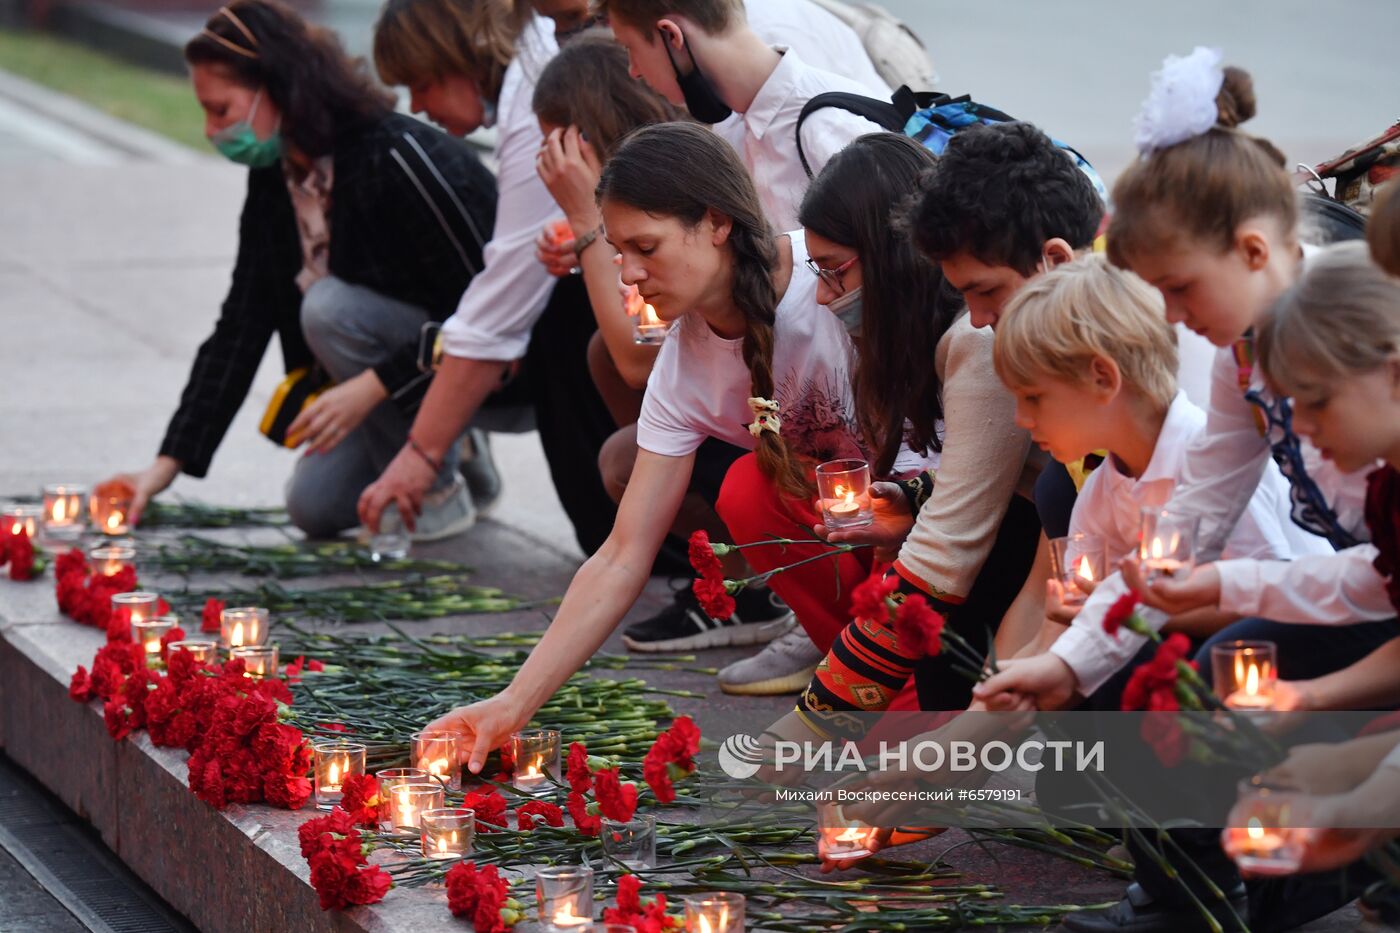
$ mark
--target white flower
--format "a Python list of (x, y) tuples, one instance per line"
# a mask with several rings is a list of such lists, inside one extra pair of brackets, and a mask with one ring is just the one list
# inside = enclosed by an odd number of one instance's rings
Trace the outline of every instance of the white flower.
[(1204, 133), (1216, 125), (1218, 112), (1216, 101), (1224, 79), (1219, 49), (1198, 46), (1187, 56), (1168, 55), (1159, 71), (1153, 73), (1151, 89), (1135, 121), (1135, 143), (1140, 153), (1146, 155), (1155, 150), (1172, 146)]

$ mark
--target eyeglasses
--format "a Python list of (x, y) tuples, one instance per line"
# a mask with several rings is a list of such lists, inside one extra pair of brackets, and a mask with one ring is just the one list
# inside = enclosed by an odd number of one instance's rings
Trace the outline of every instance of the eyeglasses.
[(808, 257), (805, 261), (808, 268), (820, 279), (839, 294), (845, 294), (845, 288), (841, 276), (853, 266), (858, 260), (859, 256), (855, 256), (832, 269), (824, 269), (818, 266), (812, 258)]

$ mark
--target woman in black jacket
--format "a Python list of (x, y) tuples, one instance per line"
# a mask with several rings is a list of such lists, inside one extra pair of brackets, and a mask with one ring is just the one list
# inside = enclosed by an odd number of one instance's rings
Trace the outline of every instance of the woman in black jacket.
[[(272, 0), (235, 0), (215, 14), (184, 50), (197, 96), (206, 113), (206, 134), (223, 155), (251, 168), (232, 283), (213, 333), (201, 347), (155, 463), (143, 471), (119, 477), (137, 490), (133, 518), (181, 472), (201, 478), (248, 390), (271, 336), (278, 333), (288, 373), (306, 366), (334, 381), (286, 426), (289, 445), (305, 446), (287, 489), (287, 508), (294, 522), (311, 536), (330, 536), (358, 524), (355, 502), (406, 442), (412, 418), (431, 378), (418, 367), (419, 335), (425, 322), (445, 320), (482, 264), (482, 247), (491, 237), (496, 199), (495, 180), (466, 144), (392, 110), (393, 99), (373, 84), (359, 61), (350, 59), (334, 36)], [(458, 477), (455, 451), (442, 466), (419, 523), (419, 537), (445, 537), (471, 523), (471, 500)]]

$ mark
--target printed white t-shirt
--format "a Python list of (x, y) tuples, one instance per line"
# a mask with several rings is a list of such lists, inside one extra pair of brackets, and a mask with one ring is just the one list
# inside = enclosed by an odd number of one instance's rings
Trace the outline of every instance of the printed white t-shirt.
[[(776, 310), (772, 368), (783, 437), (793, 451), (819, 462), (843, 458), (867, 458), (858, 440), (850, 382), (852, 346), (841, 322), (816, 300), (817, 279), (803, 267), (807, 254), (802, 231), (786, 235), (792, 251), (792, 275)], [(726, 339), (716, 335), (699, 315), (686, 315), (672, 326), (650, 374), (637, 428), (638, 447), (660, 455), (680, 457), (694, 453), (708, 436), (750, 450), (757, 444), (747, 427), (755, 419), (747, 400), (753, 395), (749, 370), (742, 357), (742, 339)]]

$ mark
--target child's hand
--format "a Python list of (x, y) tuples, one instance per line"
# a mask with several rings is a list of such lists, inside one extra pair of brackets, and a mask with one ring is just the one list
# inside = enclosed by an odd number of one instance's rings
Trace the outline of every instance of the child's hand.
[(885, 563), (892, 562), (914, 525), (914, 517), (910, 512), (908, 501), (897, 483), (876, 481), (869, 489), (875, 519), (872, 524), (856, 528), (828, 530), (823, 523), (812, 528), (817, 536), (833, 544), (866, 544), (875, 546), (875, 560)]
[(1082, 603), (1075, 605), (1064, 605), (1064, 587), (1060, 580), (1051, 578), (1046, 581), (1047, 587), (1045, 607), (1045, 614), (1051, 621), (1064, 625), (1070, 625), (1082, 607)]
[(1212, 563), (1194, 568), (1190, 575), (1180, 580), (1161, 578), (1149, 585), (1142, 573), (1137, 560), (1131, 556), (1121, 561), (1120, 568), (1124, 582), (1139, 595), (1143, 603), (1173, 616), (1201, 608), (1217, 608), (1219, 603), (1221, 582), (1218, 570)]
[(1006, 708), (1007, 694), (1017, 694), (1031, 698), (1039, 710), (1054, 710), (1065, 709), (1071, 705), (1077, 683), (1074, 673), (1065, 661), (1056, 655), (1049, 652), (1029, 658), (1004, 660), (1000, 664), (1000, 671), (973, 688), (974, 699), (984, 702), (989, 710), (998, 711)]

